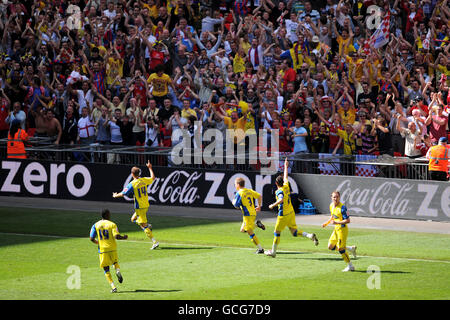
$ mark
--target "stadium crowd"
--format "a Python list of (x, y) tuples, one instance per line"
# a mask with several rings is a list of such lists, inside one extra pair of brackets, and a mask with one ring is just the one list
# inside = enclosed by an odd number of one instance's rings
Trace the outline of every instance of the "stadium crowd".
[[(145, 145), (151, 147), (171, 147), (182, 141), (171, 134), (178, 128), (185, 128), (192, 136), (196, 130), (217, 129), (243, 129), (250, 135), (279, 129), (279, 151), (299, 153), (366, 154), (420, 157), (435, 143), (448, 134), (448, 90), (450, 70), (450, 8), (446, 0), (369, 0), (365, 1), (245, 0), (201, 1), (197, 0), (103, 0), (7, 1), (0, 2), (0, 31), (2, 35), (0, 62), (0, 138), (7, 138), (10, 127), (17, 124), (31, 136), (50, 137), (55, 144), (78, 144)], [(384, 45), (368, 41), (386, 20), (384, 33), (388, 38)], [(249, 143), (244, 137), (237, 137), (235, 143)]]

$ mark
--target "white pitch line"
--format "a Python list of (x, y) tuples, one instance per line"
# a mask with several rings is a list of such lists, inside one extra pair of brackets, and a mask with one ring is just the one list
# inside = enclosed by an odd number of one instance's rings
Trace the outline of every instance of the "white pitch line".
[[(358, 257), (381, 259), (400, 260), (422, 262), (428, 262), (443, 263), (450, 264), (450, 261), (440, 260), (427, 259), (413, 258), (389, 257), (385, 257), (365, 255), (358, 255)], [(226, 249), (237, 249), (250, 251), (253, 248), (247, 248), (235, 247), (212, 245), (195, 244), (189, 243), (175, 243), (167, 242), (169, 243), (160, 242), (160, 244), (163, 244), (179, 246), (187, 246), (208, 247)], [(85, 237), (73, 237), (50, 235), (28, 234), (14, 233), (10, 233), (0, 232), (1, 235), (29, 236), (32, 237), (56, 238), (57, 239), (82, 239)], [(314, 254), (332, 256), (337, 256), (333, 253), (311, 252), (304, 252), (307, 254)], [(148, 244), (148, 242), (135, 240), (126, 240), (126, 242)], [(296, 252), (298, 251), (286, 250), (281, 250), (283, 251), (278, 251), (279, 253), (286, 252)]]

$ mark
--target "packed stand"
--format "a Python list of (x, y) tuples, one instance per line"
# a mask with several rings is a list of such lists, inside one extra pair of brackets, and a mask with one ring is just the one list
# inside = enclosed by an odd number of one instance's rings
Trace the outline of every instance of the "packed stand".
[[(94, 0), (20, 1), (0, 3), (0, 30), (3, 34), (1, 46), (0, 137), (7, 138), (10, 127), (15, 124), (32, 136), (49, 138), (55, 144), (93, 144), (159, 147), (172, 147), (182, 142), (183, 136), (175, 134), (177, 128), (186, 129), (190, 137), (214, 127), (225, 134), (226, 129), (243, 129), (247, 135), (237, 134), (233, 143), (249, 146), (253, 134), (268, 140), (274, 129), (279, 131), (279, 151), (294, 154), (309, 153), (382, 155), (420, 157), (440, 138), (448, 135), (448, 90), (450, 71), (450, 10), (447, 0), (397, 1), (279, 1), (273, 0), (199, 1), (195, 0), (147, 1)], [(386, 39), (383, 45), (369, 41), (387, 19)], [(192, 148), (204, 145), (205, 141), (193, 139)]]

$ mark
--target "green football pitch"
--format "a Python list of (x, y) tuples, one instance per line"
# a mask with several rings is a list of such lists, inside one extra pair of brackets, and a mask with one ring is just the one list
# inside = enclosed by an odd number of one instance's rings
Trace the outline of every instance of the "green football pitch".
[[(148, 299), (155, 300), (251, 300), (384, 299), (450, 299), (450, 235), (359, 229), (350, 228), (348, 243), (358, 245), (358, 257), (352, 261), (357, 271), (345, 273), (340, 271), (346, 266), (340, 255), (327, 249), (327, 242), (333, 227), (301, 226), (306, 231), (316, 233), (321, 243), (316, 248), (309, 239), (292, 237), (287, 229), (282, 234), (278, 253), (275, 259), (254, 253), (255, 249), (248, 236), (239, 232), (240, 223), (219, 220), (182, 218), (171, 216), (150, 217), (155, 237), (160, 241), (160, 248), (152, 251), (150, 242), (139, 228), (129, 220), (130, 214), (112, 212), (112, 219), (118, 226), (121, 234), (128, 234), (129, 240), (118, 241), (118, 255), (124, 281), (121, 285), (112, 274), (119, 292), (113, 295), (98, 262), (97, 246), (89, 241), (88, 237), (91, 226), (99, 219), (100, 213), (56, 210), (0, 208), (0, 299), (7, 300), (23, 299), (62, 300)], [(265, 231), (258, 229), (257, 234), (264, 248), (271, 249), (274, 224), (267, 223)], [(179, 207), (167, 210), (183, 210)]]

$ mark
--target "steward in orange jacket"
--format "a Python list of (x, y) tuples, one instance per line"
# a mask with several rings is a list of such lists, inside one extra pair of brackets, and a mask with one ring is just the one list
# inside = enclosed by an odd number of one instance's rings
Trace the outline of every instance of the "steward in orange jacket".
[(430, 179), (440, 181), (447, 181), (447, 177), (449, 156), (450, 151), (447, 147), (447, 138), (442, 136), (439, 140), (439, 144), (431, 147), (427, 154), (427, 159), (429, 159), (429, 165)]
[(13, 121), (9, 131), (8, 137), (7, 148), (7, 159), (26, 159), (27, 157), (24, 142), (28, 141), (28, 135), (24, 130), (20, 128), (20, 122)]

